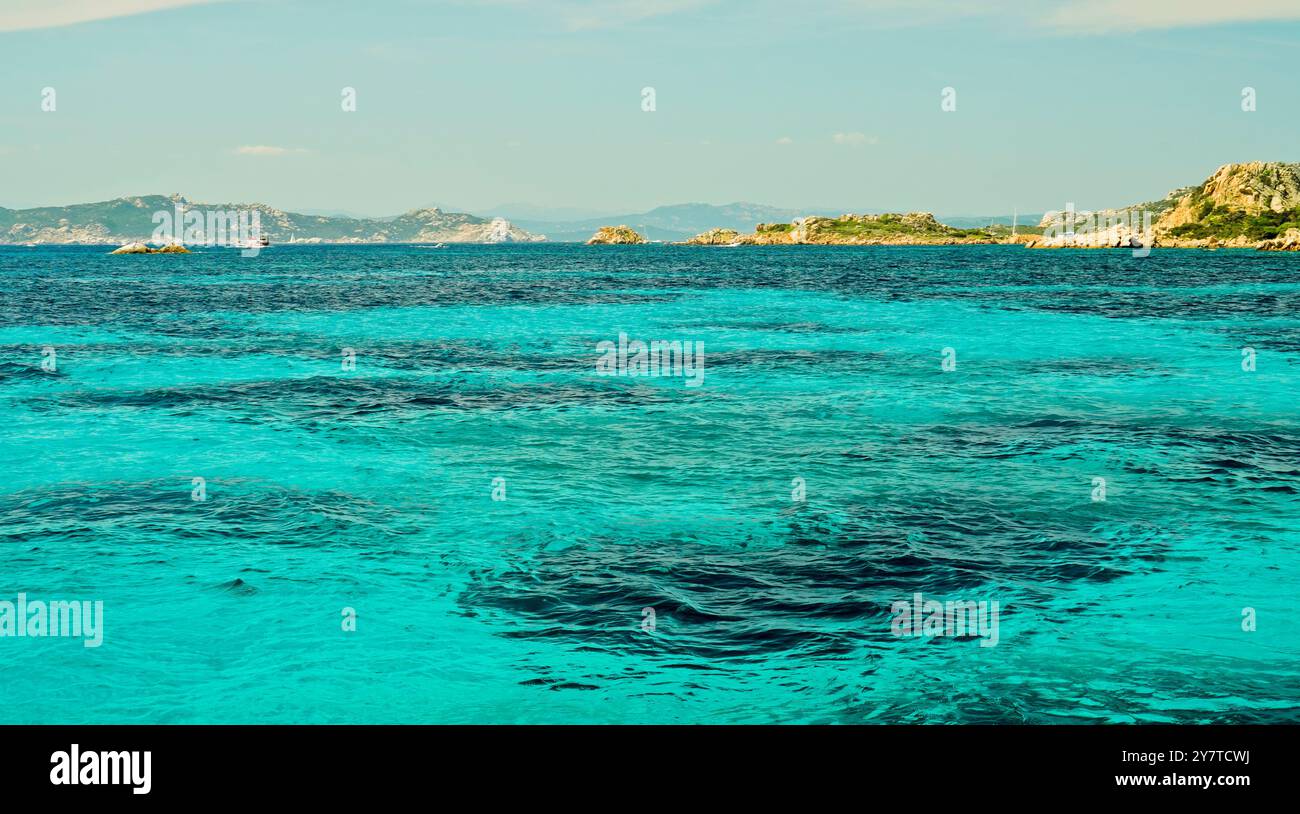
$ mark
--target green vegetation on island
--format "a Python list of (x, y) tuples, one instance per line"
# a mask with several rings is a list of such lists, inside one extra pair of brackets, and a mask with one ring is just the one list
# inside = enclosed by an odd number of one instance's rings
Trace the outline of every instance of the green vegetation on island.
[(1224, 165), (1201, 184), (1172, 191), (1161, 201), (1096, 212), (1075, 212), (1073, 224), (1066, 224), (1063, 212), (1048, 212), (1041, 225), (1047, 228), (1044, 238), (1032, 245), (1037, 248), (1102, 247), (1127, 244), (1132, 237), (1156, 247), (1191, 248), (1254, 248), (1266, 250), (1294, 250), (1300, 247), (1300, 164), (1273, 162), (1253, 162)]
[(640, 234), (626, 225), (608, 226), (602, 227), (587, 241), (587, 245), (632, 245), (646, 243), (645, 238)]
[(1300, 229), (1300, 207), (1279, 212), (1269, 210), (1253, 213), (1244, 210), (1215, 205), (1212, 200), (1205, 200), (1199, 210), (1198, 220), (1170, 228), (1168, 234), (1176, 238), (1231, 240), (1240, 236), (1252, 241), (1261, 241), (1275, 238), (1293, 229)]
[(894, 213), (857, 215), (847, 214), (836, 217), (811, 216), (797, 219), (790, 223), (760, 223), (753, 233), (742, 235), (731, 230), (713, 229), (685, 242), (690, 245), (952, 245), (1004, 243), (1012, 241), (1012, 227), (999, 225), (982, 228), (957, 228), (941, 223), (930, 213), (915, 212), (906, 214)]

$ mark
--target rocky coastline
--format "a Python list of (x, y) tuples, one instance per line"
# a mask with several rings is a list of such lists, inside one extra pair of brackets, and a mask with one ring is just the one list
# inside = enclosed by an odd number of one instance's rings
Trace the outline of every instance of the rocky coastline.
[[(759, 223), (750, 234), (727, 228), (713, 228), (677, 245), (704, 246), (827, 245), (935, 246), (1007, 244), (1037, 249), (1066, 248), (1142, 248), (1253, 249), (1265, 251), (1300, 251), (1300, 164), (1252, 162), (1224, 165), (1201, 184), (1175, 190), (1161, 200), (1122, 208), (1093, 211), (1056, 211), (1046, 213), (1038, 225), (1019, 231), (1002, 225), (962, 230), (939, 222), (932, 214), (923, 212), (801, 217), (786, 223)], [(587, 244), (642, 244), (646, 240), (626, 226), (601, 228)]]
[(587, 245), (634, 245), (647, 243), (646, 238), (626, 225), (602, 227), (587, 241)]

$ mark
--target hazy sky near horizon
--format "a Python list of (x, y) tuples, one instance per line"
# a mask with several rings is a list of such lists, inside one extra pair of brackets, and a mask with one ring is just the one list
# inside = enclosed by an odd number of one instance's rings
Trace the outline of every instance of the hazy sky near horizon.
[[(788, 207), (982, 214), (1125, 205), (1204, 179), (1221, 163), (1250, 160), (1300, 161), (1300, 0), (1041, 0), (829, 0), (813, 4), (695, 0), (368, 0), (3, 0), (0, 4), (0, 206), (15, 208), (174, 192), (205, 202), (265, 202), (284, 208), (389, 214), (434, 204), (480, 212), (515, 202), (593, 213), (635, 212), (668, 203), (750, 201)], [(344, 87), (356, 88), (356, 112), (341, 110)], [(943, 88), (956, 90), (956, 111), (941, 110)], [(641, 110), (644, 87), (655, 88), (655, 112)], [(1241, 110), (1245, 87), (1255, 89), (1257, 110)], [(45, 87), (56, 91), (54, 112), (42, 110)]]

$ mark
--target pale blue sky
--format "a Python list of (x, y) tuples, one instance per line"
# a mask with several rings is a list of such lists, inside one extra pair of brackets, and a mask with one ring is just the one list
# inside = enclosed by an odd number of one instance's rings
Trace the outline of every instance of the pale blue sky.
[[(1046, 0), (1035, 2), (1000, 0), (826, 0), (816, 3), (681, 0), (500, 0), (452, 2), (305, 0), (4, 0), (0, 5), (0, 206), (23, 207), (175, 191), (208, 202), (260, 201), (279, 206), (386, 214), (434, 203), (480, 211), (513, 201), (615, 213), (686, 201), (751, 201), (791, 207), (911, 210), (972, 214), (1131, 204), (1201, 180), (1222, 163), (1255, 159), (1300, 161), (1300, 2), (1296, 0)], [(340, 90), (357, 88), (358, 110), (342, 112)], [(1241, 92), (1248, 85), (1257, 91), (1257, 111), (1242, 112)], [(957, 111), (939, 109), (944, 86), (957, 89)], [(641, 111), (642, 87), (656, 88), (657, 111)], [(57, 111), (40, 109), (45, 86), (57, 92)]]

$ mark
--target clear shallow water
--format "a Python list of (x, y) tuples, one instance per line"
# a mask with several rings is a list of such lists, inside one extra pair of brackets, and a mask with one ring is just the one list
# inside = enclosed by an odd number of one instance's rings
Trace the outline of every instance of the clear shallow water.
[[(89, 650), (76, 640), (0, 638), (2, 722), (1267, 722), (1300, 720), (1300, 634), (1296, 622), (1300, 469), (1300, 256), (1249, 252), (1035, 252), (1016, 248), (755, 248), (521, 246), (517, 247), (273, 247), (254, 260), (218, 250), (187, 256), (107, 256), (101, 248), (0, 248), (0, 558), (0, 598), (103, 599), (105, 644)], [(932, 598), (1000, 601), (1000, 643), (892, 636), (889, 604), (919, 591)], [(619, 335), (705, 342), (705, 380), (596, 377), (596, 344)], [(58, 373), (40, 370), (42, 347), (57, 349)], [(342, 607), (358, 610), (358, 630), (341, 631)], [(1256, 372), (1241, 371), (1243, 346), (1258, 350)], [(1241, 631), (1242, 608), (1256, 608), (1258, 631)], [(193, 476), (207, 479), (207, 501), (191, 500)], [(643, 607), (656, 608), (655, 633), (640, 630)], [(343, 347), (356, 349), (357, 370), (340, 370)], [(942, 348), (956, 349), (957, 370), (941, 371)], [(507, 500), (491, 500), (494, 477), (506, 478)], [(807, 482), (806, 502), (791, 501), (793, 478)], [(1107, 501), (1091, 500), (1097, 476), (1107, 478)]]

